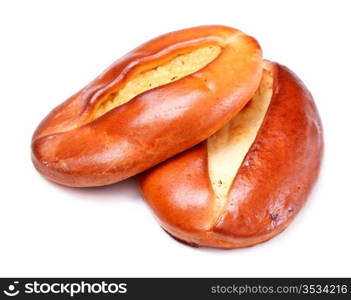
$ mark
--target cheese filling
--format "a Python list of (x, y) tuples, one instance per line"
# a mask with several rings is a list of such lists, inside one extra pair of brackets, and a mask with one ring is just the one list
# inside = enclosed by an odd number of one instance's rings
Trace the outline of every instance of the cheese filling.
[(180, 79), (188, 75), (198, 71), (207, 65), (217, 57), (222, 49), (219, 46), (214, 45), (210, 46), (202, 47), (188, 53), (177, 56), (165, 64), (157, 66), (156, 68), (143, 72), (139, 74), (127, 82), (122, 88), (115, 92), (109, 94), (99, 105), (99, 106), (95, 112), (94, 119), (99, 117), (111, 110), (129, 101), (138, 95), (146, 91), (169, 83)]
[(209, 138), (207, 142), (208, 156), (209, 175), (213, 190), (216, 196), (216, 203), (218, 214), (214, 214), (218, 217), (226, 203), (228, 194), (233, 181), (245, 157), (254, 141), (259, 130), (262, 124), (271, 100), (273, 80), (271, 72), (264, 70), (260, 85), (252, 99), (231, 121)]

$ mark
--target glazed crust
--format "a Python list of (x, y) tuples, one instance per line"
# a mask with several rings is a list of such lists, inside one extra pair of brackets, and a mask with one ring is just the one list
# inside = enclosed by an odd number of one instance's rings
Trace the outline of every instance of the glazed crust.
[(318, 176), (323, 149), (323, 143), (321, 122), (311, 94), (295, 74), (285, 67), (278, 64), (273, 64), (273, 94), (266, 115), (254, 141), (244, 159), (229, 190), (227, 201), (219, 216), (215, 212), (216, 199), (209, 179), (207, 149), (207, 143), (203, 142), (191, 149), (167, 161), (144, 173), (139, 180), (143, 195), (158, 219), (162, 227), (174, 237), (192, 245), (228, 248), (235, 248), (251, 246), (269, 239), (284, 230), (297, 214), (305, 202)]
[[(258, 86), (262, 71), (262, 60), (260, 48), (256, 40), (235, 29), (222, 26), (204, 26), (179, 31), (163, 35), (142, 45), (118, 60), (91, 83), (69, 99), (57, 107), (43, 120), (34, 133), (32, 141), (32, 159), (36, 169), (49, 179), (64, 185), (81, 187), (106, 185), (120, 181), (141, 172), (206, 139), (233, 117), (250, 99)], [(179, 54), (207, 45), (216, 45), (221, 47), (221, 53), (208, 65), (196, 72), (178, 80), (152, 89), (138, 95), (128, 102), (117, 107), (96, 119), (92, 118), (101, 99), (119, 86), (123, 86), (133, 74), (140, 73), (168, 61)]]

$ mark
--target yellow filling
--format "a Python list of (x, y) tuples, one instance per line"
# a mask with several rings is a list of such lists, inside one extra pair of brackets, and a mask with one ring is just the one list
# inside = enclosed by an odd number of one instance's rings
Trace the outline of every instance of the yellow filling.
[(244, 159), (255, 139), (258, 131), (261, 126), (268, 108), (272, 95), (272, 88), (273, 80), (271, 75), (268, 71), (264, 70), (263, 76), (259, 87), (251, 101), (244, 107), (240, 113), (221, 129), (208, 139), (207, 143), (208, 151), (209, 174), (211, 183), (216, 196), (218, 215), (225, 204), (227, 200), (227, 196), (232, 183)]
[(171, 60), (167, 63), (159, 66), (151, 70), (146, 71), (138, 75), (129, 81), (119, 90), (107, 96), (105, 100), (99, 106), (95, 113), (94, 118), (97, 118), (109, 111), (129, 101), (139, 94), (156, 87), (178, 80), (203, 68), (217, 57), (222, 49), (218, 46), (212, 45), (213, 46), (202, 47), (188, 53), (180, 55)]

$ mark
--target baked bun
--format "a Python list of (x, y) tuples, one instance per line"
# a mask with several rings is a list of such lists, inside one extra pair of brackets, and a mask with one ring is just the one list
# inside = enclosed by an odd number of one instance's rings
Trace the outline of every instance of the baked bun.
[(239, 114), (206, 141), (187, 151), (178, 155), (141, 175), (140, 184), (143, 195), (164, 229), (174, 237), (192, 245), (226, 248), (235, 248), (251, 246), (270, 239), (286, 228), (303, 206), (317, 178), (319, 172), (323, 146), (321, 122), (311, 94), (297, 76), (284, 66), (266, 61), (260, 85), (253, 98)]
[(244, 107), (253, 95), (258, 86), (262, 71), (261, 49), (256, 40), (235, 29), (223, 26), (203, 26), (165, 34), (142, 45), (118, 60), (92, 82), (76, 94), (50, 112), (37, 128), (32, 139), (32, 160), (38, 171), (51, 180), (64, 185), (81, 187), (106, 185), (120, 181), (145, 170), (203, 141), (219, 129)]

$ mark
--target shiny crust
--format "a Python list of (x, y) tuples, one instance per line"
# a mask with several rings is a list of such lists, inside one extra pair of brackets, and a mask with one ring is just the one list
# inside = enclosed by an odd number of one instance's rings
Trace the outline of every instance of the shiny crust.
[(273, 95), (265, 117), (254, 142), (247, 153), (231, 186), (226, 205), (217, 219), (213, 221), (215, 206), (215, 197), (210, 181), (208, 171), (207, 146), (205, 142), (159, 165), (143, 174), (140, 180), (140, 184), (143, 195), (156, 215), (162, 227), (174, 237), (192, 245), (228, 248), (248, 247), (267, 240), (284, 230), (297, 214), (305, 202), (318, 176), (323, 148), (323, 143), (321, 122), (311, 94), (297, 76), (284, 66), (273, 64)]
[[(35, 166), (45, 177), (58, 183), (70, 186), (95, 186), (111, 184), (123, 180), (165, 160), (170, 157), (193, 146), (209, 137), (229, 120), (249, 101), (258, 85), (262, 70), (261, 50), (256, 40), (235, 29), (222, 26), (204, 26), (179, 31), (163, 35), (142, 45), (118, 60), (91, 83), (69, 99), (57, 107), (43, 120), (34, 133), (32, 141), (32, 159)], [(100, 100), (119, 85), (123, 85), (133, 74), (147, 70), (165, 62), (179, 54), (209, 44), (219, 45), (222, 49), (220, 55), (204, 68), (179, 80), (147, 91), (135, 97), (130, 101), (92, 121), (92, 117)]]

